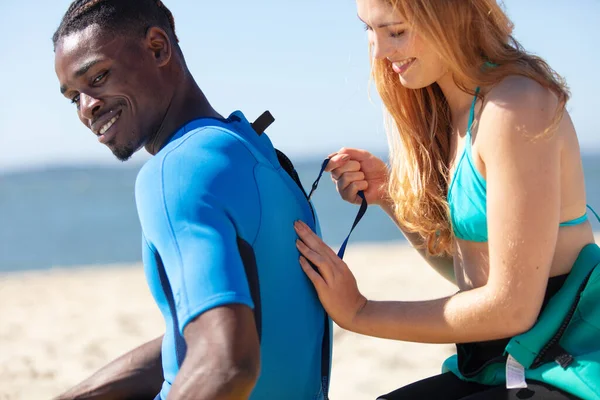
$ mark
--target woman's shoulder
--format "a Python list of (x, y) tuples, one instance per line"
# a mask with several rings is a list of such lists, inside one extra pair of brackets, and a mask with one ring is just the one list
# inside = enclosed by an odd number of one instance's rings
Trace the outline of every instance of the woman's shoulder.
[[(561, 135), (544, 135), (551, 128), (557, 114), (559, 105), (558, 97), (548, 88), (534, 80), (523, 76), (509, 76), (484, 92), (483, 107), (480, 114), (478, 133), (479, 151), (483, 159), (491, 159), (502, 153), (504, 158), (508, 153), (515, 155), (526, 149), (531, 150), (531, 146), (534, 142), (551, 148), (556, 146), (560, 147)], [(548, 139), (541, 142), (533, 139), (539, 137), (544, 137)]]
[(547, 110), (552, 114), (558, 105), (558, 98), (552, 90), (533, 79), (525, 76), (516, 75), (512, 75), (503, 79), (495, 85), (489, 88), (485, 96), (485, 102), (496, 107), (500, 106), (507, 111), (518, 112), (524, 109), (531, 110), (540, 107), (540, 111)]
[(480, 116), (480, 133), (484, 136), (489, 136), (491, 131), (506, 130), (510, 137), (499, 138), (497, 134), (493, 135), (496, 139), (509, 139), (515, 136), (536, 136), (542, 133), (551, 126), (559, 107), (559, 101), (557, 95), (551, 90), (533, 79), (523, 76), (509, 76), (483, 93), (484, 101)]

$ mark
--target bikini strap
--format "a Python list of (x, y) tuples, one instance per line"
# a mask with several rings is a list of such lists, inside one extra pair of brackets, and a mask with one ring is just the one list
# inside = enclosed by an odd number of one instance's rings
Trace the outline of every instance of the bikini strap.
[(475, 109), (477, 98), (477, 96), (481, 90), (478, 86), (475, 91), (475, 95), (470, 109), (469, 119), (467, 127), (467, 136), (470, 137), (471, 133), (472, 125), (474, 121)]
[(600, 217), (598, 213), (589, 205), (586, 205), (589, 210), (593, 213), (600, 223)]

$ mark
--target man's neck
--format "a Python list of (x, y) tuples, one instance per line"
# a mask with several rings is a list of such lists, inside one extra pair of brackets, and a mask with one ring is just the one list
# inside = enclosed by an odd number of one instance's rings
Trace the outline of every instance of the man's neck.
[(151, 154), (154, 155), (164, 147), (175, 132), (178, 129), (188, 122), (195, 119), (207, 117), (222, 118), (213, 108), (197, 84), (192, 77), (188, 75), (188, 79), (183, 79), (180, 85), (176, 88), (175, 93), (168, 106), (164, 116), (163, 121), (157, 132), (149, 139), (145, 146), (146, 150)]

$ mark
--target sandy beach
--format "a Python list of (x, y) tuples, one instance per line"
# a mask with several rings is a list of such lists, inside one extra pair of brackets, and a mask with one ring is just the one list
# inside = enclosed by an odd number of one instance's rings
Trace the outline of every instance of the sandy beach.
[[(163, 333), (163, 321), (149, 294), (140, 265), (116, 265), (112, 266), (17, 273), (0, 275), (0, 400), (24, 399), (28, 400), (49, 399), (89, 375), (107, 362), (139, 344), (158, 336)], [(336, 327), (334, 333), (334, 353), (331, 392), (331, 399), (369, 399), (413, 381), (439, 372), (442, 361), (455, 351), (453, 345), (429, 345), (400, 342), (371, 338), (351, 333)], [(456, 289), (427, 266), (414, 250), (401, 243), (369, 245), (351, 245), (345, 258), (356, 275), (361, 290), (368, 298), (413, 300), (437, 298), (453, 293)]]

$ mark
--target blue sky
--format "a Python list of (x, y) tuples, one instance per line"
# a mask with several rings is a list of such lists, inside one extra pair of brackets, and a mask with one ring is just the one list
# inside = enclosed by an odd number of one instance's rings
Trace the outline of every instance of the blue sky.
[[(236, 0), (220, 1), (164, 0), (174, 13), (181, 44), (191, 70), (214, 106), (224, 115), (239, 108), (252, 120), (266, 109), (272, 110), (277, 122), (267, 131), (278, 147), (295, 157), (313, 154), (323, 156), (343, 146), (354, 146), (376, 151), (385, 151), (386, 141), (381, 120), (381, 109), (374, 87), (369, 88), (369, 66), (366, 35), (356, 15), (355, 2), (348, 0)], [(70, 2), (65, 0), (32, 0), (27, 2), (7, 0), (0, 3), (0, 33), (4, 39), (0, 75), (3, 79), (3, 89), (0, 94), (0, 171), (56, 164), (99, 163), (117, 163), (107, 149), (77, 120), (74, 107), (60, 95), (54, 71), (51, 36)], [(515, 35), (527, 49), (545, 58), (569, 83), (573, 96), (569, 106), (584, 151), (600, 150), (600, 139), (597, 116), (600, 105), (599, 53), (600, 33), (600, 0), (508, 0), (503, 3), (516, 26)], [(147, 156), (140, 154), (135, 159), (142, 160)]]

